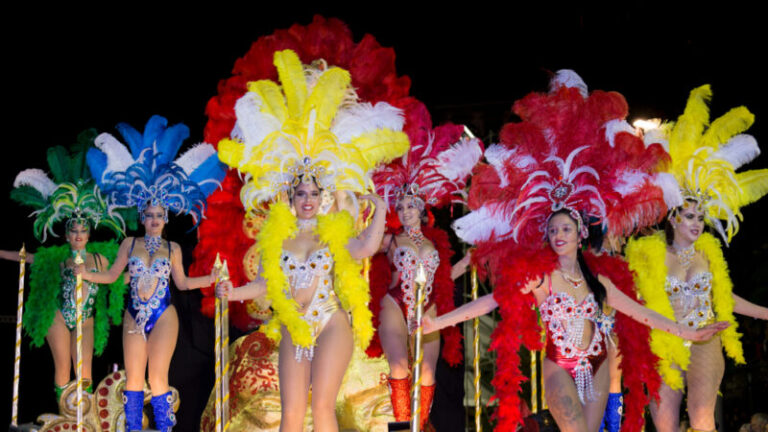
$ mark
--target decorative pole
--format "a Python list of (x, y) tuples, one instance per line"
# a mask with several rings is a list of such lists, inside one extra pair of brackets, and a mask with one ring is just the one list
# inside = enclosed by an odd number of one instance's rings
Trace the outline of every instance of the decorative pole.
[[(545, 397), (545, 387), (543, 384), (541, 390), (542, 410), (547, 410), (548, 408), (547, 403)], [(544, 358), (544, 351), (540, 351), (539, 354), (541, 362), (543, 366)]]
[[(228, 347), (229, 343), (228, 300), (216, 298), (215, 303), (215, 382), (216, 395), (215, 402), (215, 414), (216, 416), (215, 427), (216, 432), (223, 432), (227, 430), (229, 426), (229, 370)], [(229, 279), (228, 267), (226, 260), (222, 263), (218, 253), (214, 265), (216, 275), (216, 285)]]
[[(480, 335), (479, 328), (480, 318), (476, 316), (473, 320), (473, 355), (474, 381), (475, 431), (482, 432), (481, 415), (482, 411), (481, 402), (481, 393), (480, 380), (481, 376), (480, 365)], [(478, 284), (476, 267), (472, 265), (471, 272), (471, 294), (472, 300), (478, 299)]]
[(18, 300), (17, 313), (16, 334), (14, 372), (12, 410), (12, 417), (11, 426), (18, 426), (18, 390), (20, 375), (21, 346), (22, 336), (21, 332), (22, 326), (24, 295), (25, 268), (26, 260), (26, 251), (23, 243), (19, 256), (20, 267), (19, 274)]
[(529, 350), (530, 358), (531, 380), (531, 410), (533, 414), (538, 413), (538, 394), (537, 389), (538, 385), (537, 370), (537, 362), (538, 352), (533, 350)]
[[(82, 327), (82, 308), (83, 298), (82, 291), (83, 283), (82, 274), (76, 275), (76, 365), (76, 374), (77, 384), (76, 388), (77, 394), (76, 410), (77, 420), (77, 432), (83, 430), (83, 410), (82, 377), (82, 338), (83, 334)], [(74, 263), (77, 267), (85, 263), (81, 255), (80, 251), (75, 251)]]
[(411, 406), (412, 417), (411, 420), (411, 432), (419, 432), (420, 426), (421, 407), (420, 400), (420, 389), (422, 380), (420, 367), (422, 363), (423, 359), (422, 341), (423, 335), (423, 325), (422, 320), (425, 297), (425, 292), (424, 288), (426, 281), (426, 275), (422, 264), (419, 264), (414, 282), (415, 282), (417, 291), (417, 301), (415, 317), (417, 325), (415, 333), (413, 375)]

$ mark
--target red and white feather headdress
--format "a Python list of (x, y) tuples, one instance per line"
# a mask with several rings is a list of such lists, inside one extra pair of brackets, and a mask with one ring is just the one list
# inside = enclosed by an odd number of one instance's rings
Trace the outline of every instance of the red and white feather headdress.
[(645, 145), (625, 119), (629, 107), (620, 93), (597, 91), (588, 94), (586, 85), (573, 71), (561, 70), (554, 76), (549, 93), (532, 93), (515, 103), (513, 110), (521, 118), (521, 122), (505, 124), (500, 135), (501, 143), (490, 146), (484, 153), (488, 164), (477, 169), (470, 195), (469, 204), (473, 212), (455, 222), (454, 227), (459, 237), (472, 244), (502, 241), (510, 238), (521, 244), (532, 244), (541, 240), (549, 217), (558, 210), (568, 209), (574, 218), (582, 222), (581, 234), (586, 237), (586, 224), (599, 224), (610, 234), (622, 236), (634, 232), (641, 227), (657, 223), (665, 213), (664, 191), (658, 183), (656, 170), (668, 161), (668, 156), (660, 144)]
[(418, 102), (407, 108), (411, 116), (420, 118), (415, 125), (405, 130), (411, 142), (410, 150), (403, 156), (377, 169), (373, 176), (377, 191), (388, 203), (391, 209), (395, 207), (398, 200), (405, 196), (412, 196), (420, 200), (428, 207), (440, 207), (456, 203), (466, 203), (467, 195), (465, 189), (468, 178), (483, 154), (483, 143), (478, 139), (467, 135), (463, 125), (445, 124), (432, 129), (430, 116), (423, 104)]

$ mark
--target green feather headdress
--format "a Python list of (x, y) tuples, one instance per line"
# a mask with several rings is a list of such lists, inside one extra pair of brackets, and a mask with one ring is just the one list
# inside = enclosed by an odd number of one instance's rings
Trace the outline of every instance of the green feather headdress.
[(82, 223), (94, 228), (102, 226), (110, 229), (120, 236), (125, 234), (125, 222), (122, 215), (105, 199), (91, 178), (85, 162), (85, 153), (92, 144), (96, 134), (95, 130), (90, 129), (81, 133), (76, 144), (72, 146), (72, 154), (60, 145), (48, 149), (47, 154), (48, 163), (53, 180), (41, 169), (28, 169), (19, 173), (14, 182), (14, 188), (11, 192), (11, 198), (21, 204), (36, 209), (32, 214), (36, 219), (34, 223), (34, 235), (44, 243), (48, 234), (57, 236), (53, 228), (59, 221), (67, 221), (67, 226), (73, 222)]

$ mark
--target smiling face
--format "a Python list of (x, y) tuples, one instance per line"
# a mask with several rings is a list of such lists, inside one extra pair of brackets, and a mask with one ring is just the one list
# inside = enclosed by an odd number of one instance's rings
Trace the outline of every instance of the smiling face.
[(152, 237), (161, 236), (165, 223), (165, 209), (161, 206), (154, 206), (150, 205), (145, 208), (143, 212), (143, 224), (145, 228), (145, 234)]
[(293, 205), (296, 215), (300, 219), (311, 219), (317, 215), (321, 202), (321, 191), (314, 182), (304, 183), (306, 182), (302, 182), (294, 189), (293, 200)]
[(678, 210), (677, 214), (672, 218), (672, 223), (674, 234), (674, 242), (680, 246), (687, 247), (696, 241), (704, 230), (704, 212), (698, 209), (696, 205), (688, 205)]
[(423, 207), (418, 200), (411, 196), (407, 196), (399, 200), (395, 209), (401, 223), (404, 227), (415, 227), (420, 226)]
[(547, 229), (547, 235), (550, 246), (555, 253), (559, 256), (571, 254), (575, 255), (579, 245), (579, 232), (577, 224), (567, 213), (559, 213), (550, 218)]
[(68, 225), (66, 238), (72, 250), (83, 250), (88, 242), (89, 238), (89, 228), (87, 223), (73, 222)]

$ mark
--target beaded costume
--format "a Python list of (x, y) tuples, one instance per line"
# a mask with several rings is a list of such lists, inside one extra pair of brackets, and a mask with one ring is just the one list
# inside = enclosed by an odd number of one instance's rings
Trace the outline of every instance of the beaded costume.
[[(62, 270), (62, 281), (59, 299), (59, 307), (67, 327), (71, 331), (75, 330), (77, 323), (76, 316), (77, 312), (76, 305), (76, 278), (71, 267), (67, 267)], [(87, 291), (83, 301), (82, 319), (84, 321), (93, 316), (94, 312), (94, 307), (99, 288), (98, 284), (91, 283), (87, 281), (83, 281), (83, 288)], [(98, 266), (88, 271), (99, 272)], [(99, 258), (94, 257), (97, 263)]]
[[(127, 309), (134, 320), (136, 325), (136, 330), (129, 331), (129, 333), (139, 333), (146, 338), (150, 333), (158, 319), (171, 304), (171, 296), (169, 284), (171, 270), (170, 257), (171, 249), (170, 242), (168, 242), (168, 256), (153, 259), (152, 264), (148, 267), (141, 258), (132, 254), (135, 244), (134, 238), (129, 252), (128, 271), (130, 278), (131, 296)], [(145, 296), (151, 293), (149, 297)]]
[(421, 259), (412, 248), (405, 246), (398, 246), (393, 253), (393, 264), (399, 275), (399, 282), (389, 288), (388, 293), (401, 309), (405, 318), (409, 332), (413, 332), (416, 326), (415, 317), (415, 309), (417, 300), (415, 279), (419, 264), (423, 266), (426, 277), (426, 282), (424, 286), (425, 295), (424, 310), (428, 310), (434, 303), (434, 299), (432, 295), (435, 273), (440, 263), (440, 258), (437, 250), (433, 250)]

